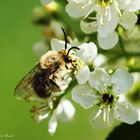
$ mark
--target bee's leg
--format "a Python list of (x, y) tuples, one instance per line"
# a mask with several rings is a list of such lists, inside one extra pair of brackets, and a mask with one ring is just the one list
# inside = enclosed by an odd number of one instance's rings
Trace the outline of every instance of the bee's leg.
[(53, 80), (58, 79), (58, 77), (57, 76), (53, 74), (52, 79)]
[(33, 94), (34, 93), (31, 93), (23, 99), (25, 99), (25, 101), (30, 102), (31, 101), (30, 98)]
[(31, 110), (30, 111), (30, 112), (40, 114), (40, 112), (42, 112), (48, 110), (49, 110), (49, 108), (48, 104), (45, 104), (40, 106), (36, 107), (38, 106), (33, 106)]
[(64, 66), (66, 67), (64, 68), (69, 69), (67, 65)]
[(48, 104), (46, 102), (45, 104), (37, 106), (33, 106), (31, 110), (29, 111), (33, 114), (32, 118), (37, 122), (39, 122), (43, 120), (48, 117), (48, 116), (50, 112), (50, 108)]

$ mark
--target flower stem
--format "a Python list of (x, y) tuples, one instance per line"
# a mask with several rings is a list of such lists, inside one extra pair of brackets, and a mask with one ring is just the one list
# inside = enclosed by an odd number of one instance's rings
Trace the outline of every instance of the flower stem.
[(119, 43), (124, 57), (125, 56), (127, 58), (128, 58), (128, 54), (126, 50), (125, 49), (121, 36), (119, 36)]

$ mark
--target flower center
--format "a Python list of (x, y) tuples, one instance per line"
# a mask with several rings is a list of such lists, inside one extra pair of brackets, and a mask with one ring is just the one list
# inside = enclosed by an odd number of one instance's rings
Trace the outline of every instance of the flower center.
[(103, 103), (108, 104), (112, 104), (113, 100), (114, 100), (114, 96), (112, 94), (108, 94), (107, 93), (103, 94), (103, 95), (101, 99)]
[(110, 3), (112, 2), (109, 0), (99, 0), (99, 3), (104, 7), (105, 7)]

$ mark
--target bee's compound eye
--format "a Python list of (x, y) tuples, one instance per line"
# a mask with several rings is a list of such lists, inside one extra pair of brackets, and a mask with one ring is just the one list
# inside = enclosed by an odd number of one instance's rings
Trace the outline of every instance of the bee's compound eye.
[(67, 63), (71, 63), (72, 61), (73, 60), (69, 57), (65, 56), (64, 59), (65, 62)]

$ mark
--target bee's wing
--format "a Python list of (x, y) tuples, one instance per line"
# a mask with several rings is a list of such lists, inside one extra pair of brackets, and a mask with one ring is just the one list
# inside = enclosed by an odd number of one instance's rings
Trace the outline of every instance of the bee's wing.
[(29, 96), (36, 96), (34, 91), (32, 87), (32, 82), (33, 78), (37, 71), (38, 72), (40, 69), (39, 64), (37, 64), (26, 76), (21, 79), (21, 80), (17, 85), (14, 92), (14, 95), (18, 97), (16, 98), (20, 98), (18, 99), (23, 98), (26, 100), (27, 100), (31, 97)]

